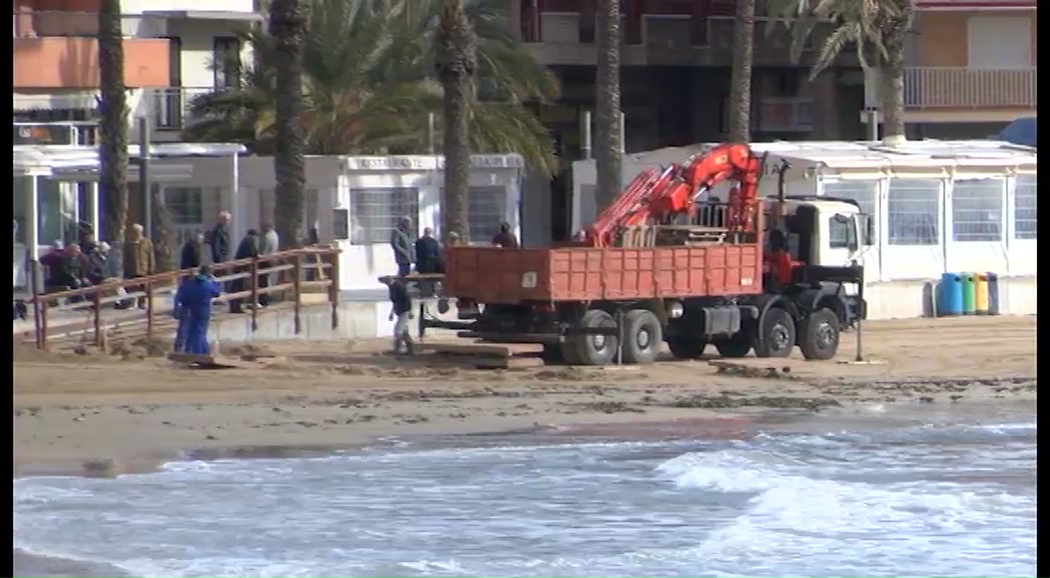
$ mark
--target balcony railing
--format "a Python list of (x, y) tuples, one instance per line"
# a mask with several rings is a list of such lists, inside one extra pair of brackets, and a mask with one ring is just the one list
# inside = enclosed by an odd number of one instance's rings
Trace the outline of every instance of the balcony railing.
[(218, 91), (223, 89), (211, 87), (171, 87), (154, 91), (154, 99), (152, 104), (154, 127), (159, 130), (169, 130), (173, 131), (182, 130), (190, 116), (190, 108), (195, 98)]
[[(99, 16), (97, 12), (38, 10), (27, 7), (14, 9), (13, 18), (13, 38), (64, 37), (97, 37), (99, 30)], [(125, 37), (130, 38), (155, 36), (154, 32), (159, 29), (155, 23), (164, 21), (164, 16), (144, 15), (125, 15), (121, 17), (122, 30)]]
[(904, 105), (910, 109), (980, 109), (1013, 108), (1035, 109), (1037, 100), (1037, 71), (1036, 67), (1011, 69), (981, 69), (958, 67), (921, 67), (905, 69)]

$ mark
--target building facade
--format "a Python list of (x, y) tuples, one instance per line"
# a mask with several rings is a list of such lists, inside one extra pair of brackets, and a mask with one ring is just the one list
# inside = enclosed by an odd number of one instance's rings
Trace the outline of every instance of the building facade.
[[(148, 114), (155, 128), (154, 141), (178, 141), (187, 103), (192, 96), (235, 83), (239, 63), (249, 56), (249, 47), (240, 44), (234, 32), (240, 27), (262, 20), (254, 0), (123, 0), (124, 70), (131, 121)], [(94, 143), (98, 90), (98, 0), (14, 0), (14, 128), (16, 144), (90, 144)]]
[(1036, 116), (1037, 88), (1036, 48), (1037, 16), (1035, 0), (930, 0), (919, 2), (914, 34), (909, 47), (905, 80), (906, 119), (913, 137), (953, 138), (984, 138), (995, 134), (1011, 121), (1020, 117)]

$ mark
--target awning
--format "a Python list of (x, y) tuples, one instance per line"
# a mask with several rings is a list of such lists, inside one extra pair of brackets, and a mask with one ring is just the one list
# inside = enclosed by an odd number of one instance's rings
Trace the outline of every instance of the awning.
[(79, 91), (74, 93), (58, 94), (27, 94), (13, 93), (13, 108), (15, 112), (23, 112), (41, 110), (83, 109), (94, 110), (97, 106), (98, 90), (91, 91)]
[(262, 21), (264, 18), (260, 13), (254, 12), (218, 11), (157, 10), (156, 10), (146, 10), (141, 13), (147, 16), (158, 16), (173, 19), (223, 20), (224, 21)]
[(1001, 131), (998, 136), (998, 140), (1006, 141), (1012, 144), (1033, 147), (1037, 147), (1037, 118), (1033, 117), (1017, 119)]

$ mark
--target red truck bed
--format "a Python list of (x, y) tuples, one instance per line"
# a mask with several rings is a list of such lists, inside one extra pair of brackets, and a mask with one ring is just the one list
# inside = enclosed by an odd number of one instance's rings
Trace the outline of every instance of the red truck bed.
[(486, 304), (514, 304), (526, 301), (628, 300), (661, 297), (679, 297), (758, 294), (762, 291), (762, 263), (760, 246), (755, 244), (727, 244), (710, 246), (673, 246), (646, 248), (583, 248), (508, 249), (491, 247), (456, 247), (446, 251), (445, 294)]

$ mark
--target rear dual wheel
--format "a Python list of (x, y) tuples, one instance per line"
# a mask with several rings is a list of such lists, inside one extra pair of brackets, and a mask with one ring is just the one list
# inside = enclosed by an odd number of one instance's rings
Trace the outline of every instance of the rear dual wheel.
[[(623, 321), (623, 362), (631, 364), (646, 364), (654, 362), (657, 358), (663, 338), (662, 326), (655, 314), (648, 310), (636, 309), (625, 313)], [(605, 365), (615, 360), (619, 347), (619, 338), (613, 335), (571, 335), (562, 343), (561, 354), (566, 363), (577, 365)], [(611, 314), (603, 310), (594, 309), (586, 312), (580, 322), (581, 327), (587, 329), (616, 329), (616, 321)]]

